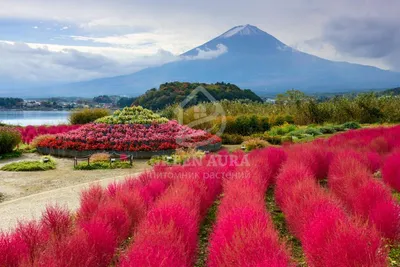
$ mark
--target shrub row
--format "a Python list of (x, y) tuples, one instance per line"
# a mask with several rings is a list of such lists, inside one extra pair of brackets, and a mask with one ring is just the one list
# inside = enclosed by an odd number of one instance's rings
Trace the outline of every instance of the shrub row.
[(229, 134), (238, 134), (244, 136), (248, 136), (255, 133), (261, 133), (270, 130), (270, 123), (268, 117), (263, 117), (255, 115), (249, 115), (251, 116), (244, 115), (234, 117), (232, 116), (228, 116), (221, 118), (217, 118), (213, 123), (213, 131), (216, 132), (225, 126), (224, 133)]
[[(400, 122), (400, 98), (397, 96), (382, 96), (375, 94), (368, 93), (355, 96), (351, 95), (317, 99), (295, 90), (291, 90), (282, 95), (278, 95), (275, 103), (263, 102), (265, 103), (222, 100), (215, 103), (202, 103), (196, 106), (185, 109), (185, 124), (195, 120), (196, 113), (195, 111), (201, 109), (205, 110), (207, 115), (214, 114), (216, 105), (222, 106), (227, 116), (251, 115), (268, 116), (272, 125), (278, 125), (284, 121), (301, 125), (331, 123), (339, 124), (348, 121), (356, 121), (362, 123), (378, 123), (387, 122), (396, 123)], [(171, 119), (178, 116), (174, 112), (178, 106), (170, 106), (162, 112)], [(286, 118), (290, 118), (291, 122)]]
[[(201, 167), (194, 167), (189, 164), (181, 167), (172, 167), (179, 172), (174, 177), (178, 179), (157, 202), (140, 225), (135, 236), (135, 241), (129, 249), (127, 253), (123, 258), (121, 266), (193, 266), (195, 258), (198, 241), (198, 233), (201, 220), (205, 215), (208, 208), (210, 207), (221, 190), (221, 179), (207, 179), (207, 173), (221, 171), (226, 174), (230, 173), (234, 166), (227, 166), (222, 170), (217, 166), (208, 166), (207, 162), (215, 160), (213, 155), (203, 157)], [(188, 174), (188, 177), (178, 177), (184, 173)]]
[(302, 145), (289, 148), (287, 161), (277, 179), (275, 197), (284, 214), (290, 230), (301, 241), (308, 265), (313, 266), (386, 266), (387, 253), (382, 242), (380, 234), (375, 230), (347, 216), (343, 208), (333, 196), (322, 189), (317, 183), (316, 179), (326, 177), (329, 164), (329, 153), (324, 154), (319, 147), (312, 145)]
[(248, 177), (244, 179), (227, 179), (224, 183), (223, 197), (218, 209), (217, 218), (209, 243), (208, 267), (227, 266), (288, 266), (290, 261), (290, 256), (284, 245), (279, 242), (279, 237), (273, 226), (272, 220), (265, 209), (265, 202), (264, 198), (267, 187), (273, 182), (274, 176), (278, 172), (279, 168), (285, 157), (285, 153), (279, 149), (268, 149), (268, 150), (253, 152), (249, 161), (251, 166), (238, 169), (237, 172), (248, 172)]
[(319, 126), (311, 125), (306, 128), (297, 126), (292, 124), (284, 124), (280, 126), (276, 126), (272, 127), (270, 131), (266, 132), (260, 137), (264, 139), (273, 144), (279, 144), (287, 142), (291, 142), (312, 141), (315, 137), (320, 136), (324, 134), (332, 134), (337, 132), (342, 131), (357, 129), (361, 128), (361, 125), (356, 122), (348, 122), (341, 125), (323, 126)]

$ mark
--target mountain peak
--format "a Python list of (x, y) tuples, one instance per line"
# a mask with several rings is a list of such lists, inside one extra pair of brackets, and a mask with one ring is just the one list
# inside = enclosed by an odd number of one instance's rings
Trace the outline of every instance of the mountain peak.
[(248, 24), (245, 25), (241, 25), (234, 27), (221, 35), (219, 38), (230, 38), (234, 36), (239, 36), (254, 35), (258, 35), (267, 34), (255, 26)]

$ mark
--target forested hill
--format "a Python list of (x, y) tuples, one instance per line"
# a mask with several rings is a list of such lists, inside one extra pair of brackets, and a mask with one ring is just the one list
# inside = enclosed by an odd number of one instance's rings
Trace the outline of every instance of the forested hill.
[[(133, 102), (133, 105), (139, 105), (149, 109), (156, 110), (162, 109), (169, 105), (182, 102), (197, 88), (201, 86), (217, 100), (221, 100), (225, 99), (230, 100), (236, 100), (243, 99), (262, 102), (262, 99), (249, 89), (242, 90), (236, 85), (228, 83), (218, 83), (212, 84), (200, 83), (178, 82), (167, 83), (161, 84), (158, 90), (154, 88), (148, 91)], [(201, 92), (197, 92), (194, 98), (185, 106), (195, 105), (202, 102), (210, 102), (209, 98)]]
[(382, 92), (381, 93), (381, 94), (386, 95), (400, 95), (400, 87), (397, 88), (386, 90)]
[(22, 107), (24, 100), (20, 98), (6, 98), (0, 97), (0, 108), (18, 108)]

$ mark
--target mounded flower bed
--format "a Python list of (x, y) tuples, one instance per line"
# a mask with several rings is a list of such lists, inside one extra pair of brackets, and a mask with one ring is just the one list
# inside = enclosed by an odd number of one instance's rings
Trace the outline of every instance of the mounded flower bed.
[[(150, 111), (137, 106), (133, 108), (126, 108), (121, 112), (114, 113), (113, 118), (106, 117), (99, 120), (106, 121), (110, 120), (122, 122), (120, 124), (94, 123), (84, 125), (78, 129), (66, 133), (55, 135), (40, 141), (37, 146), (39, 152), (62, 156), (76, 156), (94, 151), (112, 151), (127, 152), (137, 157), (150, 157), (158, 153), (162, 154), (167, 151), (171, 152), (178, 148), (195, 147), (213, 151), (219, 149), (221, 141), (219, 137), (206, 132), (202, 130), (195, 130), (185, 126), (181, 125), (175, 121), (169, 121), (158, 116), (158, 120), (154, 121), (148, 124), (150, 118), (155, 118), (154, 113), (149, 115)], [(141, 115), (140, 120), (134, 115), (127, 116), (128, 113), (136, 113)], [(132, 121), (139, 121), (144, 123), (128, 124)], [(144, 111), (149, 117), (141, 116), (145, 113), (137, 111)]]

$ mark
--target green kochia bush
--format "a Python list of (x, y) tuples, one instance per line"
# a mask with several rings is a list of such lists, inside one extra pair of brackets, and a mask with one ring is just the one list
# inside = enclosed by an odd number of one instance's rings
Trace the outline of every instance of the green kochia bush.
[(298, 129), (299, 128), (295, 125), (291, 124), (285, 124), (281, 126), (276, 126), (272, 127), (270, 131), (268, 133), (269, 136), (274, 136), (285, 135)]
[(0, 155), (3, 154), (12, 152), (15, 147), (21, 142), (21, 136), (20, 132), (16, 129), (12, 127), (9, 127), (4, 126), (0, 127)]
[(347, 122), (342, 125), (344, 127), (342, 128), (349, 129), (357, 129), (361, 128), (361, 125), (359, 123), (355, 122)]
[(322, 134), (332, 134), (337, 132), (333, 126), (322, 126), (324, 127), (320, 127), (319, 130)]
[(48, 156), (44, 156), (40, 161), (23, 161), (11, 163), (6, 165), (1, 168), (2, 171), (41, 171), (52, 170), (56, 168), (56, 163), (52, 157)]
[(236, 144), (241, 144), (244, 140), (243, 136), (236, 134), (224, 134), (220, 137), (222, 138), (222, 143), (225, 144), (235, 145)]
[(244, 142), (243, 144), (247, 152), (251, 151), (255, 149), (259, 149), (264, 148), (270, 145), (269, 144), (267, 141), (266, 141), (259, 138), (253, 138)]
[(70, 123), (75, 125), (82, 124), (86, 124), (94, 121), (100, 118), (110, 115), (110, 111), (107, 109), (98, 108), (92, 109), (86, 108), (88, 109), (75, 110), (77, 111), (72, 112), (69, 119)]
[(322, 131), (321, 133), (320, 129), (315, 128), (311, 127), (306, 129), (305, 130), (305, 134), (311, 135), (314, 136), (322, 135)]
[(9, 159), (21, 157), (22, 153), (23, 152), (19, 150), (15, 150), (9, 153), (1, 154), (0, 156), (0, 160)]
[(336, 130), (334, 131), (341, 132), (339, 131), (344, 131), (347, 129), (342, 125), (333, 125), (335, 126), (331, 126)]
[(88, 164), (87, 162), (83, 162), (77, 163), (79, 164), (75, 166), (74, 169), (79, 170), (87, 170), (106, 169), (128, 169), (132, 167), (130, 164), (130, 162), (118, 161), (111, 163), (109, 162), (111, 161), (98, 161)]

